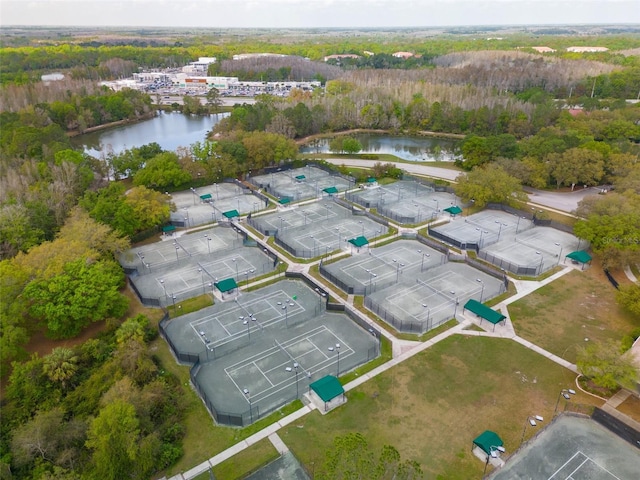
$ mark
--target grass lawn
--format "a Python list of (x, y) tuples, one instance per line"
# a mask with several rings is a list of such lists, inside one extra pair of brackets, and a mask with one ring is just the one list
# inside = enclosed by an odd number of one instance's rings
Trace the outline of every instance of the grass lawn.
[(634, 395), (631, 395), (621, 404), (617, 407), (617, 410), (635, 420), (635, 421), (640, 422), (640, 398)]
[[(245, 477), (279, 457), (279, 453), (268, 439), (263, 439), (218, 465), (213, 468), (214, 478), (217, 480), (234, 480)], [(208, 471), (194, 478), (194, 480), (210, 480), (210, 475)]]
[(509, 306), (509, 312), (517, 334), (545, 349), (575, 364), (578, 348), (587, 343), (584, 338), (599, 342), (609, 338), (618, 339), (640, 325), (631, 315), (620, 308), (615, 301), (615, 290), (606, 278), (599, 264), (594, 260), (591, 267), (583, 271), (574, 271), (547, 285)]
[[(280, 431), (279, 435), (308, 469), (314, 464), (317, 473), (334, 436), (360, 431), (373, 448), (378, 450), (386, 444), (396, 447), (403, 458), (419, 461), (428, 479), (466, 480), (481, 477), (484, 463), (471, 454), (471, 440), (487, 429), (495, 431), (502, 437), (508, 454), (519, 448), (523, 428), (528, 415), (542, 415), (546, 421), (551, 419), (561, 389), (573, 387), (575, 374), (508, 339), (454, 335), (380, 375), (347, 394), (348, 403), (324, 416), (316, 411)], [(567, 405), (593, 404), (594, 398), (580, 392)], [(535, 433), (531, 426), (527, 431), (527, 438)]]

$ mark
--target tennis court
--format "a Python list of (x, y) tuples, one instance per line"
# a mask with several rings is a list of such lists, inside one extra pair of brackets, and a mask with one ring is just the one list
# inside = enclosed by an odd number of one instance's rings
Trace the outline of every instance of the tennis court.
[(232, 229), (219, 227), (215, 228), (136, 248), (124, 255), (121, 263), (130, 270), (134, 269), (135, 274), (130, 275), (130, 281), (140, 296), (145, 299), (156, 299), (159, 306), (168, 306), (189, 298), (213, 291), (213, 283), (226, 278), (234, 278), (238, 284), (275, 271), (276, 267), (272, 258), (257, 246), (243, 246), (243, 237)]
[(501, 280), (476, 270), (468, 265), (450, 262), (444, 265), (436, 266), (422, 273), (418, 272), (405, 278), (399, 283), (378, 290), (374, 284), (373, 293), (365, 297), (365, 306), (400, 331), (423, 333), (432, 329), (461, 313), (463, 305), (471, 298), (482, 302), (499, 295), (506, 288)]
[[(200, 187), (185, 191), (175, 192), (170, 195), (172, 201), (176, 206), (176, 211), (171, 213), (171, 222), (178, 226), (192, 227), (219, 221), (223, 218), (222, 213), (233, 210), (237, 210), (242, 215), (258, 211), (265, 208), (264, 201), (234, 183), (224, 182), (208, 186)], [(204, 200), (200, 197), (209, 197)]]
[(508, 460), (504, 467), (489, 476), (495, 480), (532, 479), (555, 480), (636, 480), (640, 471), (640, 451), (591, 419), (568, 416), (563, 416), (558, 418), (529, 444)]
[(343, 314), (327, 312), (324, 308), (324, 298), (301, 281), (283, 280), (253, 292), (243, 292), (237, 301), (225, 302), (169, 321), (164, 327), (169, 343), (179, 352), (201, 360), (192, 377), (199, 391), (215, 417), (234, 418), (229, 423), (246, 424), (280, 407), (305, 393), (310, 382), (329, 374), (336, 375), (350, 370), (378, 356), (378, 335), (362, 328)]
[(337, 174), (332, 174), (320, 168), (310, 165), (301, 168), (278, 171), (267, 174), (254, 176), (249, 179), (252, 183), (260, 188), (264, 188), (267, 192), (279, 198), (288, 198), (293, 202), (313, 198), (320, 198), (326, 194), (322, 193), (325, 188), (334, 187), (340, 192), (347, 190), (351, 184), (348, 180)]
[(252, 225), (261, 231), (276, 234), (277, 244), (296, 257), (301, 258), (311, 258), (327, 254), (336, 250), (348, 248), (348, 240), (361, 236), (371, 239), (387, 234), (388, 228), (365, 216), (356, 216), (348, 209), (332, 201), (326, 201), (306, 205), (252, 218)]
[(349, 293), (360, 295), (403, 281), (446, 262), (446, 256), (417, 241), (411, 240), (399, 240), (386, 245), (370, 249), (368, 253), (357, 255), (331, 263), (322, 265), (321, 274)]
[(529, 229), (533, 228), (532, 221), (498, 210), (484, 210), (471, 216), (457, 217), (453, 219), (448, 223), (432, 228), (431, 231), (436, 233), (436, 238), (440, 238), (457, 246), (477, 245), (481, 250), (502, 240), (511, 239)]

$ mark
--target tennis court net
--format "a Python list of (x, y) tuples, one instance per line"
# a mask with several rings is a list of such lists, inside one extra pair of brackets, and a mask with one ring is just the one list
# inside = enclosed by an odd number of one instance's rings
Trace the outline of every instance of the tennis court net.
[(293, 364), (294, 364), (298, 365), (305, 374), (305, 375), (309, 375), (309, 372), (306, 371), (300, 362), (296, 359), (287, 351), (285, 347), (276, 340), (274, 340), (275, 345), (278, 347), (292, 360)]
[(456, 303), (456, 299), (446, 294), (427, 283), (419, 279), (416, 279), (416, 282), (421, 285), (425, 287), (444, 298), (453, 303)]

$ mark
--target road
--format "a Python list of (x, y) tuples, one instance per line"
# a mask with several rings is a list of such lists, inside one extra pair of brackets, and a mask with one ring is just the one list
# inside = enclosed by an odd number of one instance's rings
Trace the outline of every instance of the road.
[[(253, 104), (257, 101), (252, 97), (224, 97), (220, 96), (220, 106), (229, 107), (238, 104)], [(182, 105), (183, 103), (183, 95), (175, 95), (150, 94), (153, 103), (156, 103), (156, 99), (158, 95), (160, 96), (160, 104), (165, 105), (169, 105), (175, 103)], [(202, 104), (206, 104), (206, 97), (202, 96), (197, 96)]]
[[(391, 163), (397, 167), (409, 173), (428, 176), (445, 180), (454, 181), (462, 172), (445, 168), (422, 165), (418, 163), (405, 163), (383, 162), (386, 163)], [(334, 158), (330, 158), (325, 160), (335, 165), (344, 165), (350, 167), (358, 167), (373, 168), (374, 165), (381, 162), (373, 160), (365, 160)]]

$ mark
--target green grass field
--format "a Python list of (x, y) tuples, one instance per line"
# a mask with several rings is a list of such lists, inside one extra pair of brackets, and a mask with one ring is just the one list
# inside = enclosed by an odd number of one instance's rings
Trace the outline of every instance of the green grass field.
[[(527, 415), (541, 415), (550, 421), (561, 388), (572, 388), (575, 375), (563, 368), (510, 340), (455, 335), (380, 375), (347, 394), (348, 403), (324, 416), (315, 412), (280, 431), (279, 435), (309, 469), (312, 464), (317, 472), (334, 437), (351, 432), (361, 432), (372, 447), (378, 449), (387, 444), (396, 447), (404, 459), (413, 459), (421, 464), (427, 478), (468, 480), (481, 477), (484, 463), (471, 454), (471, 440), (487, 429), (496, 431), (503, 439), (509, 454), (518, 448)], [(579, 392), (572, 400), (572, 404), (591, 404), (593, 398)], [(536, 432), (528, 428), (527, 438)]]
[(600, 267), (596, 264), (583, 271), (573, 271), (568, 274), (510, 305), (509, 312), (517, 334), (543, 348), (575, 364), (578, 349), (589, 342), (610, 339), (619, 339), (640, 324), (629, 313), (622, 310), (615, 301), (615, 289), (606, 279)]
[[(268, 439), (263, 439), (225, 461), (213, 467), (213, 472), (215, 480), (235, 480), (251, 474), (279, 457), (279, 453)], [(209, 471), (197, 476), (194, 480), (210, 480), (211, 477)]]

